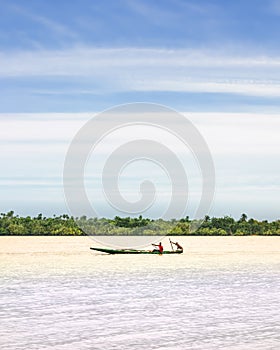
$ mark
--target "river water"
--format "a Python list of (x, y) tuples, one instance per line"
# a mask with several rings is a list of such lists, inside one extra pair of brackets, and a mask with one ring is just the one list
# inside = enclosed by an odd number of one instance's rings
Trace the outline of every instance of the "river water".
[[(96, 244), (88, 237), (0, 237), (0, 350), (65, 349), (196, 349), (206, 350), (217, 349), (275, 350), (280, 348), (280, 237), (178, 237), (185, 250), (183, 255), (117, 255), (113, 256), (95, 253), (88, 248)], [(169, 240), (163, 239), (163, 244), (166, 249)]]

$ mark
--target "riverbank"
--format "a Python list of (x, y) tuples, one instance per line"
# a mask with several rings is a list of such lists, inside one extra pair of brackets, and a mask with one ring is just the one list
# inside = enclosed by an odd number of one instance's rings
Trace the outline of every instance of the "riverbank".
[(252, 236), (256, 235), (265, 236), (280, 236), (280, 220), (271, 221), (265, 220), (259, 221), (252, 218), (248, 218), (246, 214), (242, 214), (239, 220), (226, 216), (220, 218), (207, 216), (200, 220), (191, 220), (187, 217), (176, 220), (175, 219), (169, 220), (144, 218), (140, 215), (139, 217), (126, 217), (122, 218), (117, 216), (113, 219), (107, 218), (88, 218), (85, 216), (78, 218), (71, 217), (66, 214), (50, 217), (44, 217), (41, 213), (34, 217), (21, 217), (11, 212), (0, 214), (0, 236), (84, 236), (88, 235), (97, 236), (164, 236), (168, 234), (175, 236)]

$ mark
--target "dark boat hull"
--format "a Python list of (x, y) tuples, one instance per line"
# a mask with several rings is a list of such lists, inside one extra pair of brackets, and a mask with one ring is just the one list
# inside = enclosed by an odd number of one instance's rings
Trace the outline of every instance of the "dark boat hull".
[[(90, 249), (100, 252), (106, 253), (109, 254), (155, 254), (159, 255), (160, 253), (157, 251), (143, 250), (125, 249), (117, 249), (101, 248), (97, 248), (91, 247)], [(175, 250), (173, 251), (163, 251), (162, 255), (163, 254), (180, 254), (184, 252), (181, 250)]]

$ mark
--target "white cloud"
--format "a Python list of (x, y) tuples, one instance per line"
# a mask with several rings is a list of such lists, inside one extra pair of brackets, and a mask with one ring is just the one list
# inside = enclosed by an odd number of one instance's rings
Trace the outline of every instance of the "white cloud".
[[(242, 56), (232, 55), (221, 52), (190, 50), (179, 50), (125, 48), (107, 49), (82, 47), (58, 51), (39, 51), (4, 53), (0, 54), (0, 77), (23, 77), (27, 78), (42, 77), (59, 77), (60, 81), (66, 80), (60, 92), (67, 92), (67, 82), (72, 79), (77, 82), (89, 82), (94, 85), (94, 92), (152, 91), (199, 92), (231, 93), (256, 96), (275, 97), (280, 96), (280, 56)], [(91, 93), (92, 89), (83, 89), (80, 92), (78, 88), (75, 93)]]
[[(213, 154), (268, 154), (272, 155), (279, 154), (280, 146), (279, 132), (280, 128), (280, 114), (234, 113), (191, 113), (185, 112), (186, 117), (191, 120), (205, 138)], [(0, 139), (2, 145), (10, 145), (10, 148), (1, 155), (7, 157), (14, 147), (26, 147), (29, 153), (33, 146), (35, 152), (40, 146), (45, 147), (45, 144), (49, 144), (49, 150), (55, 151), (57, 149), (70, 143), (78, 131), (87, 121), (93, 117), (94, 113), (35, 113), (33, 114), (0, 114)], [(168, 135), (168, 132), (153, 127), (137, 125), (139, 126), (131, 126), (116, 130), (109, 136), (103, 146), (98, 146), (101, 154), (109, 152), (111, 147), (116, 147), (123, 139), (127, 142), (140, 137), (150, 139), (156, 139), (160, 142), (168, 142), (175, 147), (178, 152), (184, 153), (184, 145), (177, 142), (174, 135)], [(141, 121), (141, 115), (138, 120)]]
[(280, 144), (279, 134), (280, 126), (280, 114), (234, 113), (191, 113), (188, 116), (198, 128), (206, 140), (213, 155), (222, 155), (230, 157), (232, 155), (240, 155), (240, 158), (255, 155), (259, 156), (264, 155), (270, 155), (279, 156)]
[[(279, 137), (280, 121), (280, 115), (232, 113), (186, 113), (189, 119), (193, 122), (204, 137), (208, 144), (213, 157), (216, 170), (217, 182), (215, 207), (212, 212), (220, 215), (229, 214), (238, 210), (256, 213), (260, 215), (271, 217), (269, 202), (279, 206), (279, 179), (277, 175), (280, 171), (279, 159), (280, 141)], [(52, 202), (59, 202), (60, 208), (64, 207), (62, 180), (64, 160), (69, 144), (78, 130), (92, 116), (89, 114), (0, 114), (0, 163), (6, 165), (1, 169), (0, 184), (0, 199), (4, 206), (2, 210), (6, 210), (5, 204), (17, 208), (25, 206), (26, 200), (34, 206), (32, 212), (36, 210), (53, 212)], [(146, 126), (126, 128), (123, 132), (118, 130), (109, 137), (104, 144), (97, 147), (94, 159), (97, 163), (90, 163), (93, 167), (94, 173), (91, 166), (85, 172), (86, 180), (90, 186), (97, 186), (101, 197), (100, 180), (93, 175), (102, 171), (104, 162), (109, 154), (118, 146), (134, 138), (143, 136), (161, 141), (168, 147), (173, 150), (187, 167), (187, 171), (191, 194), (191, 200), (195, 201), (199, 193), (201, 184), (198, 171), (194, 169), (195, 165), (188, 159), (192, 156), (183, 144), (175, 140), (174, 134), (168, 138), (166, 130), (163, 134), (154, 130), (149, 131)], [(142, 176), (147, 179), (147, 169), (141, 173), (142, 166), (138, 166), (137, 177), (129, 167), (125, 170), (121, 191), (130, 198), (136, 192)], [(148, 173), (149, 177), (154, 178), (158, 181), (161, 198), (166, 194), (166, 180), (162, 180), (157, 170), (150, 169)], [(43, 210), (39, 205), (42, 198), (46, 200), (45, 205), (49, 207)], [(264, 201), (263, 213), (261, 213), (261, 201)], [(234, 202), (235, 209), (231, 209)]]
[(43, 142), (53, 143), (54, 142), (69, 142), (74, 136), (77, 130), (82, 127), (85, 122), (90, 116), (86, 113), (68, 114), (60, 113), (47, 114), (41, 113), (27, 114), (21, 113), (19, 114), (0, 114), (0, 138), (1, 142), (18, 143), (22, 143), (26, 142), (29, 143), (34, 142), (39, 144)]

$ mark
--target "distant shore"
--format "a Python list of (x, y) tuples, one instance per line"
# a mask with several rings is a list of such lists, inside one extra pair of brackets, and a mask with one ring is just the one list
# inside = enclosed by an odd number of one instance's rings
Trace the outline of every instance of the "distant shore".
[(260, 221), (252, 218), (248, 218), (246, 214), (242, 214), (239, 220), (226, 216), (220, 218), (207, 216), (200, 220), (191, 220), (188, 216), (184, 218), (168, 220), (143, 218), (141, 215), (138, 217), (126, 217), (122, 218), (117, 216), (113, 219), (105, 218), (87, 218), (85, 215), (79, 218), (75, 218), (66, 214), (50, 217), (44, 217), (41, 213), (34, 217), (29, 216), (21, 217), (10, 211), (9, 213), (0, 213), (0, 236), (84, 236), (88, 235), (99, 236), (166, 236), (166, 235), (179, 236), (280, 236), (280, 220), (270, 221), (266, 220)]

